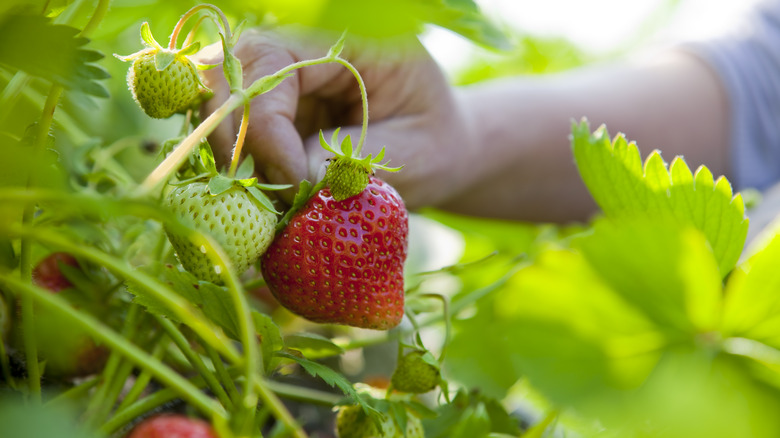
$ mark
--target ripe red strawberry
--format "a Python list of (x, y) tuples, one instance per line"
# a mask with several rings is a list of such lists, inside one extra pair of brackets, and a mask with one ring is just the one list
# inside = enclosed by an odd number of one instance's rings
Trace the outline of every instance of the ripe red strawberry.
[(37, 285), (56, 293), (74, 286), (66, 277), (61, 270), (60, 264), (74, 267), (78, 267), (78, 262), (71, 254), (59, 252), (60, 253), (53, 253), (40, 261), (34, 268), (32, 274), (33, 280)]
[(217, 438), (217, 434), (213, 429), (210, 424), (202, 420), (174, 414), (165, 414), (152, 417), (143, 421), (132, 429), (127, 438)]
[(391, 329), (402, 320), (404, 303), (403, 266), (407, 255), (408, 215), (401, 198), (391, 186), (372, 176), (368, 184), (359, 194), (340, 201), (334, 199), (329, 188), (320, 189), (293, 216), (282, 232), (278, 234), (261, 260), (263, 276), (274, 295), (284, 307), (303, 317), (316, 322), (341, 324), (370, 329)]
[(418, 394), (427, 392), (432, 390), (440, 383), (440, 369), (436, 360), (429, 352), (421, 350), (416, 350), (408, 353), (400, 358), (391, 379), (392, 384), (395, 389), (399, 391)]

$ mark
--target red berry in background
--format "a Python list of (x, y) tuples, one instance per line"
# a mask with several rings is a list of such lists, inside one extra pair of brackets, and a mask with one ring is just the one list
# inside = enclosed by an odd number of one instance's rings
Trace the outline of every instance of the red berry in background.
[(34, 268), (32, 273), (32, 277), (35, 284), (55, 293), (74, 286), (63, 274), (61, 270), (60, 264), (66, 265), (74, 267), (78, 267), (78, 263), (75, 257), (70, 254), (62, 252), (57, 252), (51, 254), (40, 261)]
[(152, 417), (143, 421), (131, 430), (127, 438), (218, 438), (210, 424), (202, 420), (188, 417), (183, 415), (165, 414)]
[(407, 255), (408, 229), (408, 215), (402, 200), (393, 187), (372, 176), (368, 185), (360, 194), (336, 202), (328, 188), (322, 189), (313, 195), (303, 207), (295, 213), (283, 231), (277, 236), (261, 260), (263, 276), (276, 299), (290, 311), (314, 322), (339, 324), (372, 329), (391, 329), (402, 320), (404, 301), (403, 266)]
[[(44, 375), (49, 378), (66, 379), (86, 376), (97, 373), (104, 367), (109, 351), (106, 347), (97, 344), (87, 332), (70, 324), (69, 320), (58, 313), (40, 306), (35, 306), (35, 333), (39, 358), (45, 361)], [(62, 272), (62, 266), (79, 267), (78, 261), (70, 253), (56, 252), (45, 257), (35, 265), (32, 272), (33, 282), (38, 286), (46, 289), (53, 293), (64, 295), (77, 291), (73, 290), (74, 286)], [(14, 327), (12, 342), (16, 350), (23, 351), (24, 341), (20, 323)]]

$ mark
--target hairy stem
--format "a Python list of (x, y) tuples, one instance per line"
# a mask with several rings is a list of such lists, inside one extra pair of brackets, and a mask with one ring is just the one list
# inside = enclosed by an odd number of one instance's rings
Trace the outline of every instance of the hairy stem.
[(231, 33), (229, 24), (227, 18), (219, 8), (211, 4), (201, 4), (193, 7), (189, 10), (180, 18), (175, 27), (169, 40), (168, 46), (169, 50), (175, 50), (176, 48), (178, 37), (185, 23), (197, 13), (204, 9), (208, 9), (216, 13), (221, 20), (224, 35), (227, 40), (231, 39)]
[(369, 117), (368, 110), (368, 103), (366, 87), (361, 75), (353, 65), (343, 58), (337, 57), (333, 60), (349, 70), (353, 75), (358, 83), (361, 95), (362, 109), (362, 120), (360, 137), (355, 150), (355, 155), (359, 157), (363, 147), (367, 133), (368, 121)]
[(232, 154), (231, 162), (228, 173), (228, 177), (232, 178), (235, 177), (238, 166), (248, 127), (249, 122), (250, 104), (248, 100), (243, 107), (243, 113), (241, 122)]

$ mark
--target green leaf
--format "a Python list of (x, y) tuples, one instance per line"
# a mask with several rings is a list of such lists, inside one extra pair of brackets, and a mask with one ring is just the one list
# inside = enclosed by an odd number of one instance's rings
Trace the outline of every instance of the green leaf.
[(265, 373), (271, 373), (276, 366), (278, 359), (275, 354), (283, 349), (284, 343), (280, 329), (269, 316), (253, 310), (252, 314), (255, 330), (260, 342), (264, 365)]
[(51, 23), (49, 19), (40, 16), (8, 14), (0, 17), (0, 65), (23, 71), (27, 73), (61, 85), (68, 89), (99, 97), (108, 97), (108, 93), (104, 86), (97, 81), (109, 77), (105, 70), (91, 63), (103, 58), (99, 52), (83, 48), (89, 41), (85, 38), (78, 36), (79, 30), (73, 27)]
[(344, 351), (342, 347), (338, 346), (329, 339), (314, 333), (303, 332), (303, 333), (288, 335), (285, 339), (285, 344), (288, 348), (298, 350), (307, 358), (315, 359), (317, 358), (341, 355)]
[(244, 179), (251, 178), (254, 172), (254, 161), (251, 155), (247, 155), (243, 160), (239, 166), (236, 172), (236, 179)]
[(287, 78), (295, 75), (292, 73), (288, 73), (286, 74), (274, 74), (265, 76), (258, 79), (247, 88), (246, 93), (249, 98), (253, 98), (272, 90)]
[(776, 348), (780, 348), (780, 283), (780, 270), (777, 265), (780, 258), (780, 234), (775, 234), (766, 245), (737, 267), (729, 278), (726, 286), (725, 301), (723, 314), (722, 331), (725, 336), (743, 337), (756, 340)]
[(648, 219), (614, 222), (605, 219), (595, 222), (593, 233), (575, 241), (574, 245), (580, 248), (593, 269), (625, 302), (633, 306), (662, 330), (676, 332), (694, 337), (697, 333), (714, 331), (718, 328), (722, 303), (722, 288), (717, 264), (703, 234), (694, 228), (680, 226), (673, 222), (666, 222)]
[(548, 250), (539, 255), (535, 263), (517, 273), (495, 297), (497, 308), (492, 323), (495, 331), (502, 334), (504, 354), (528, 377), (531, 383), (554, 402), (583, 407), (589, 405), (593, 399), (605, 396), (613, 396), (640, 386), (651, 372), (669, 341), (646, 314), (610, 287), (589, 264), (584, 256), (570, 250)]
[(339, 38), (329, 49), (327, 56), (329, 58), (335, 58), (339, 56), (343, 50), (345, 41), (346, 39), (347, 33), (345, 30)]
[(292, 360), (297, 363), (308, 373), (314, 377), (319, 377), (329, 385), (338, 388), (355, 403), (360, 405), (366, 412), (375, 410), (366, 403), (366, 402), (356, 391), (350, 382), (344, 376), (328, 367), (319, 363), (310, 360), (284, 351), (276, 352), (277, 356)]
[(176, 57), (175, 53), (168, 50), (160, 50), (154, 55), (155, 61), (155, 67), (157, 71), (162, 71), (164, 70), (173, 63)]
[(224, 58), (223, 59), (223, 72), (230, 88), (231, 92), (243, 92), (243, 70), (240, 60), (236, 57), (225, 39), (224, 35), (220, 33), (223, 49)]
[(12, 437), (49, 437), (72, 438), (90, 438), (99, 436), (96, 432), (86, 427), (84, 421), (78, 421), (78, 411), (75, 400), (65, 400), (65, 406), (61, 403), (55, 406), (48, 404), (25, 403), (21, 398), (14, 397), (12, 392), (7, 392), (0, 400), (0, 422), (3, 426), (3, 436)]
[(0, 236), (0, 271), (9, 271), (15, 269), (19, 263), (19, 259), (16, 255), (11, 241), (7, 238), (3, 236)]
[(439, 0), (437, 8), (431, 8), (428, 12), (427, 21), (450, 30), (486, 47), (504, 50), (510, 49), (512, 45), (504, 32), (484, 16), (480, 12), (476, 3), (471, 0)]
[(583, 180), (594, 198), (607, 216), (616, 219), (636, 217), (646, 217), (656, 220), (674, 219), (683, 224), (692, 225), (704, 233), (716, 257), (721, 275), (725, 277), (735, 265), (740, 255), (747, 235), (748, 221), (744, 213), (744, 204), (740, 195), (733, 195), (729, 182), (723, 176), (714, 182), (711, 172), (705, 167), (700, 167), (694, 176), (681, 157), (675, 158), (668, 170), (658, 151), (653, 151), (643, 165), (636, 145), (618, 134), (612, 142), (605, 127), (601, 127), (591, 134), (587, 121), (572, 124), (573, 137), (572, 146), (575, 160)]
[[(209, 282), (200, 281), (191, 274), (169, 265), (161, 270), (160, 279), (179, 295), (186, 299), (194, 306), (200, 309), (207, 318), (223, 329), (226, 335), (234, 339), (239, 340), (238, 319), (229, 293), (225, 288), (217, 286)], [(144, 306), (150, 312), (157, 315), (163, 316), (176, 322), (181, 322), (174, 313), (143, 289), (129, 282), (128, 291), (134, 295), (134, 302)]]
[(215, 196), (225, 192), (234, 187), (234, 180), (219, 174), (214, 176), (209, 180), (208, 185), (209, 191), (212, 196)]

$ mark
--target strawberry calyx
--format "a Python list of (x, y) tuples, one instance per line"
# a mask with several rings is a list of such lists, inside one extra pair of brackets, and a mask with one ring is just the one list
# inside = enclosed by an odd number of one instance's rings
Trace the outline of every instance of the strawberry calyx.
[[(148, 56), (153, 56), (155, 65), (157, 71), (164, 71), (176, 61), (182, 62), (194, 71), (207, 69), (213, 67), (212, 65), (202, 64), (192, 60), (190, 56), (196, 54), (200, 49), (200, 42), (195, 42), (177, 50), (166, 48), (159, 44), (153, 36), (148, 22), (144, 22), (141, 27), (141, 34), (142, 42), (146, 47), (139, 51), (125, 56), (114, 54), (115, 57), (125, 62), (135, 61), (137, 59)], [(212, 92), (202, 81), (199, 75), (196, 74), (199, 86), (204, 92)]]
[(236, 187), (242, 188), (265, 209), (275, 214), (282, 214), (276, 208), (268, 196), (264, 194), (263, 190), (269, 191), (284, 190), (293, 186), (286, 184), (272, 184), (260, 183), (257, 178), (252, 176), (254, 169), (254, 163), (251, 155), (245, 158), (237, 170), (235, 177), (230, 177), (220, 173), (217, 169), (213, 153), (208, 143), (204, 142), (200, 146), (199, 153), (200, 159), (197, 167), (200, 173), (194, 177), (170, 184), (174, 186), (182, 186), (197, 182), (206, 182), (210, 195), (216, 196)]
[[(359, 146), (356, 150), (352, 144), (349, 134), (340, 142), (338, 136), (340, 129), (336, 129), (333, 133), (330, 144), (326, 141), (321, 130), (319, 136), (320, 145), (326, 150), (334, 154), (334, 157), (329, 159), (330, 163), (327, 168), (324, 180), (329, 187), (334, 200), (340, 201), (359, 194), (365, 189), (369, 182), (369, 176), (373, 175), (377, 169), (393, 172), (399, 171), (402, 167), (389, 167), (386, 162), (380, 163), (384, 158), (385, 150), (384, 146), (376, 156), (370, 154), (362, 159), (359, 155)], [(336, 148), (337, 143), (341, 146)]]

